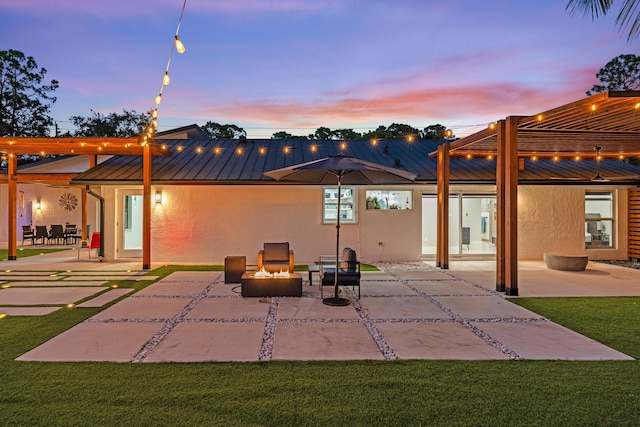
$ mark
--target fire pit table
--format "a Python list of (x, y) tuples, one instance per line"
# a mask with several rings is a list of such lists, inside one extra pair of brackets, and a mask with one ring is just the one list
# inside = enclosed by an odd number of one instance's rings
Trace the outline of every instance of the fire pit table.
[(294, 273), (289, 274), (289, 277), (256, 277), (255, 273), (244, 273), (241, 278), (241, 295), (244, 297), (258, 297), (291, 296), (302, 296), (302, 278), (300, 274)]

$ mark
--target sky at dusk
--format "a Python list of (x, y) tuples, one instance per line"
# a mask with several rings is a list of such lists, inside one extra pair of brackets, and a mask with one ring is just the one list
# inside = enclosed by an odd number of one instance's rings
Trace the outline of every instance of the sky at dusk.
[[(420, 129), (438, 123), (450, 127), (459, 138), (510, 115), (531, 115), (582, 98), (597, 80), (595, 75), (610, 59), (625, 53), (639, 54), (639, 41), (629, 44), (614, 24), (615, 15), (595, 21), (565, 11), (567, 0), (462, 0), (458, 1), (408, 0), (188, 0), (179, 33), (187, 52), (173, 55), (170, 68), (171, 84), (164, 89), (158, 130), (211, 121), (243, 127), (250, 138), (267, 138), (280, 129), (296, 135), (308, 135), (322, 125), (332, 129), (349, 128), (363, 132), (396, 122), (409, 124)], [(160, 89), (184, 0), (0, 0), (0, 50), (16, 49), (34, 58), (39, 66), (47, 69), (46, 78), (60, 81), (51, 113), (62, 131), (74, 129), (68, 118), (75, 115), (90, 116), (92, 110), (105, 114), (125, 110), (150, 111)]]

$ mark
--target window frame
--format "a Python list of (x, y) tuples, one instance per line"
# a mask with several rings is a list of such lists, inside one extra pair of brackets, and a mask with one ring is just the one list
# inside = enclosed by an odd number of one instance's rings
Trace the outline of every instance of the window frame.
[[(586, 190), (584, 198), (585, 202), (584, 209), (584, 225), (585, 235), (584, 239), (585, 249), (589, 250), (598, 249), (614, 249), (617, 239), (616, 230), (617, 232), (616, 215), (616, 191), (602, 191)], [(588, 212), (587, 202), (590, 201), (605, 201), (610, 203), (610, 209), (611, 216), (603, 216), (601, 212)], [(610, 230), (600, 230), (596, 224), (596, 231), (592, 231), (594, 226), (593, 222), (598, 223), (607, 223), (599, 226), (610, 225)], [(589, 195), (597, 198), (588, 199)], [(599, 235), (597, 239), (593, 239), (596, 234)], [(597, 199), (598, 195), (602, 196), (602, 199)], [(594, 241), (599, 243), (594, 245)]]
[[(343, 194), (341, 198), (341, 215), (340, 224), (354, 224), (358, 223), (358, 194), (356, 186), (342, 185), (341, 188), (341, 194)], [(338, 186), (324, 186), (322, 192), (322, 224), (336, 224), (338, 219), (327, 217), (327, 210), (328, 206), (327, 200), (336, 200), (332, 203), (336, 206), (333, 210), (337, 210), (337, 197), (334, 197), (327, 197), (327, 191), (333, 191), (337, 195)], [(344, 217), (343, 213), (351, 211), (351, 218), (347, 217)], [(350, 192), (350, 194), (346, 195), (344, 194)]]

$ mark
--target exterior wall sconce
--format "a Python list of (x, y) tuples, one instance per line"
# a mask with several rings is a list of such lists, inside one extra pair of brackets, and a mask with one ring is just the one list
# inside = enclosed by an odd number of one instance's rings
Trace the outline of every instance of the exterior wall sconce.
[(156, 204), (162, 204), (162, 195), (161, 191), (156, 191), (155, 193), (155, 197), (154, 199)]
[(37, 201), (35, 203), (35, 209), (37, 210), (41, 210), (41, 202)]

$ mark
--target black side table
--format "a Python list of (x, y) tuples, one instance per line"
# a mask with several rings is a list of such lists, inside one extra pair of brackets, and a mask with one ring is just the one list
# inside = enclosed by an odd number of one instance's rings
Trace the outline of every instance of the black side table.
[(240, 283), (242, 275), (246, 272), (246, 256), (226, 256), (225, 259), (225, 264), (224, 268), (225, 274), (225, 283)]

